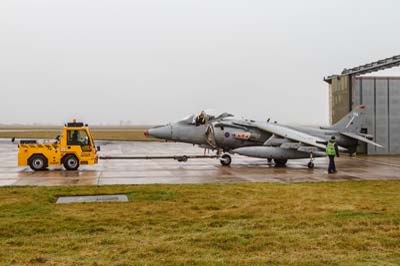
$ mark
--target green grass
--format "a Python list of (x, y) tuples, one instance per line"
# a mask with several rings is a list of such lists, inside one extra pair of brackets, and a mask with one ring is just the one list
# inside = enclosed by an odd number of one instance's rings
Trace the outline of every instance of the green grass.
[[(366, 181), (359, 182), (285, 184), (225, 184), (189, 185), (90, 186), (56, 187), (0, 187), (0, 265), (7, 265), (400, 265), (400, 181)], [(117, 194), (127, 194), (130, 201), (126, 203), (83, 203), (63, 205), (54, 204), (57, 196), (65, 195)]]

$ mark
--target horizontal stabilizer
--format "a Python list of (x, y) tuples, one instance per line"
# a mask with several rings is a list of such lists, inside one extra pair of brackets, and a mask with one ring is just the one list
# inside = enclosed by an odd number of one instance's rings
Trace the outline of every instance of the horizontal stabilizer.
[(383, 146), (377, 143), (370, 140), (363, 136), (361, 136), (357, 134), (349, 132), (341, 132), (340, 134), (350, 138), (352, 138), (365, 143), (373, 145), (380, 148), (384, 148)]

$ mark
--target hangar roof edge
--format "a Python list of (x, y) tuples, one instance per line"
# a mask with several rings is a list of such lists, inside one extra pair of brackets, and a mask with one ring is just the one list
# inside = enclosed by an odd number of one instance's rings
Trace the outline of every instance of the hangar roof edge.
[(383, 59), (362, 65), (355, 67), (347, 69), (346, 68), (338, 75), (332, 75), (325, 77), (324, 76), (324, 81), (328, 83), (331, 83), (332, 79), (335, 78), (342, 76), (351, 75), (360, 75), (378, 71), (390, 68), (397, 66), (400, 66), (400, 55), (395, 56)]

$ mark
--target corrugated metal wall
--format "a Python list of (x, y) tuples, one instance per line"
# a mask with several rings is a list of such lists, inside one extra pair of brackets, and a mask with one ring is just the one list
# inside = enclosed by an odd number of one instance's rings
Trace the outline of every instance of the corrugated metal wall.
[(330, 85), (330, 114), (331, 116), (329, 121), (333, 124), (337, 122), (347, 114), (351, 110), (350, 105), (350, 96), (349, 94), (350, 90), (351, 80), (349, 76), (345, 76), (339, 77), (339, 76), (332, 79)]
[(367, 129), (367, 133), (374, 135), (374, 140), (386, 147), (382, 149), (369, 144), (367, 148), (368, 154), (400, 154), (400, 78), (368, 77), (358, 77), (353, 80), (353, 102), (355, 106), (362, 104), (367, 105), (367, 117), (362, 126)]

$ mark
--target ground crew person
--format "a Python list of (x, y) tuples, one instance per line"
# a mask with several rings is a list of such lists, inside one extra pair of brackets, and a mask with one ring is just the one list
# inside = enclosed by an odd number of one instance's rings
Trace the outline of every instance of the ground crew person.
[(338, 145), (336, 144), (335, 140), (335, 136), (332, 136), (328, 143), (326, 147), (326, 153), (329, 158), (329, 162), (328, 173), (334, 173), (338, 172), (336, 171), (335, 160), (334, 162), (335, 157), (339, 157)]

